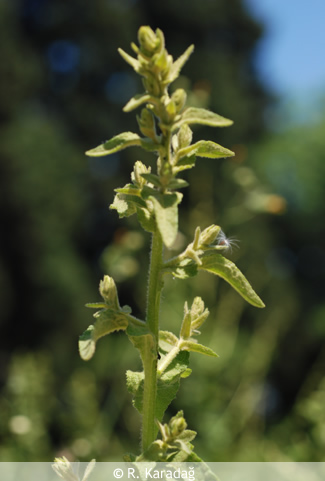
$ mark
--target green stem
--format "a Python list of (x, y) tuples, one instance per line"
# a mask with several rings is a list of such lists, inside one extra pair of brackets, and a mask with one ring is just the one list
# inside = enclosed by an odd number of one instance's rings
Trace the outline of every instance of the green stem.
[(149, 273), (146, 322), (152, 336), (147, 340), (143, 362), (144, 366), (144, 383), (143, 406), (142, 431), (142, 451), (144, 452), (156, 438), (157, 430), (157, 426), (155, 420), (157, 383), (157, 359), (159, 331), (159, 316), (160, 300), (162, 288), (161, 276), (163, 245), (161, 236), (157, 228), (152, 238), (152, 247)]

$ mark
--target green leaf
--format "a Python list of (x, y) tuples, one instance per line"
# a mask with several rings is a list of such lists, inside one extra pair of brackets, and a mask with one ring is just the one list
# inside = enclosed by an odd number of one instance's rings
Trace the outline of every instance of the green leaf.
[(139, 221), (141, 225), (144, 230), (151, 233), (155, 232), (156, 226), (155, 220), (153, 216), (149, 211), (147, 208), (142, 208), (138, 207), (137, 210), (137, 216)]
[(135, 187), (131, 184), (129, 184), (122, 188), (114, 189), (118, 192), (114, 199), (113, 203), (110, 205), (110, 209), (118, 212), (120, 218), (128, 217), (136, 213), (138, 209), (143, 209), (147, 210), (147, 205), (145, 201), (141, 197), (139, 194), (142, 194), (142, 190)]
[(141, 178), (142, 176), (147, 182), (151, 183), (157, 187), (161, 187), (161, 184), (160, 177), (157, 175), (149, 173), (143, 173), (145, 174), (141, 174)]
[(141, 147), (145, 150), (149, 152), (159, 152), (161, 146), (159, 143), (155, 143), (152, 139), (148, 138), (142, 138), (141, 141)]
[(126, 200), (126, 196), (119, 193), (115, 195), (113, 203), (109, 206), (111, 210), (116, 210), (118, 213), (120, 218), (127, 217), (128, 217), (136, 213), (136, 208), (134, 202), (130, 202), (129, 200)]
[(144, 103), (145, 103), (149, 102), (152, 98), (149, 94), (145, 93), (143, 94), (138, 94), (131, 98), (128, 103), (124, 106), (123, 111), (125, 112), (129, 112), (137, 108)]
[[(114, 199), (113, 203), (110, 205), (110, 209), (115, 210), (118, 212), (120, 218), (128, 217), (136, 213), (139, 221), (144, 230), (148, 232), (154, 232), (156, 227), (155, 219), (152, 213), (149, 212), (146, 201), (142, 198), (138, 196), (139, 192), (142, 196), (144, 188), (141, 190), (129, 184), (123, 188), (115, 189), (118, 192)], [(157, 192), (150, 189), (149, 195)], [(136, 195), (128, 195), (127, 192), (133, 193)]]
[(184, 188), (188, 186), (189, 185), (188, 182), (182, 179), (176, 178), (173, 179), (172, 178), (168, 185), (168, 188), (173, 190), (178, 189)]
[(194, 340), (187, 340), (182, 342), (180, 349), (182, 350), (186, 350), (191, 352), (195, 352), (214, 357), (220, 357), (213, 350), (203, 345), (198, 343)]
[(188, 443), (192, 441), (193, 441), (197, 434), (195, 431), (186, 429), (179, 435), (178, 439), (182, 440), (183, 442)]
[[(175, 397), (178, 391), (182, 374), (187, 370), (189, 361), (189, 352), (180, 352), (170, 365), (158, 380), (157, 387), (156, 418), (160, 421), (169, 405)], [(127, 371), (127, 387), (134, 397), (133, 404), (142, 415), (143, 397), (144, 373)]]
[(87, 360), (91, 359), (95, 351), (97, 340), (102, 337), (115, 331), (127, 329), (128, 323), (128, 319), (123, 313), (110, 309), (104, 309), (94, 314), (96, 321), (94, 325), (90, 325), (84, 333), (79, 337), (79, 349), (80, 355), (83, 360)]
[(133, 403), (134, 407), (142, 414), (143, 399), (144, 373), (142, 372), (135, 372), (128, 370), (126, 373), (126, 378), (127, 388), (130, 393), (134, 396)]
[(108, 307), (109, 306), (105, 303), (101, 302), (97, 302), (95, 303), (88, 303), (84, 306), (86, 307), (89, 308), (98, 309), (96, 310), (100, 309), (104, 309)]
[(140, 189), (133, 184), (128, 184), (121, 188), (117, 188), (116, 187), (115, 192), (122, 194), (124, 194), (136, 196), (141, 196), (141, 189)]
[(143, 186), (141, 194), (143, 199), (148, 200), (150, 196), (154, 196), (155, 197), (160, 195), (159, 191), (155, 188), (150, 187), (148, 184)]
[(179, 148), (183, 148), (188, 146), (190, 145), (192, 141), (193, 133), (189, 126), (187, 124), (183, 124), (180, 128), (177, 134), (178, 146)]
[(182, 279), (186, 279), (190, 277), (194, 277), (197, 273), (198, 272), (198, 268), (197, 264), (192, 261), (192, 259), (186, 258), (182, 260), (181, 260), (177, 266), (169, 267), (166, 268), (166, 272), (167, 272), (171, 273), (174, 277)]
[(159, 339), (160, 343), (162, 341), (167, 343), (172, 346), (176, 346), (178, 344), (179, 340), (174, 334), (168, 331), (159, 331)]
[(190, 45), (187, 49), (172, 65), (170, 68), (168, 78), (167, 76), (168, 83), (170, 83), (177, 79), (179, 75), (180, 71), (192, 53), (194, 49), (194, 45)]
[(235, 264), (221, 255), (215, 252), (213, 252), (201, 257), (202, 265), (198, 268), (212, 273), (221, 277), (225, 280), (248, 302), (254, 306), (261, 308), (265, 307), (263, 302), (255, 292), (245, 277)]
[(125, 132), (116, 136), (97, 147), (86, 152), (86, 155), (95, 157), (109, 155), (122, 150), (128, 147), (133, 146), (142, 146), (141, 138), (138, 134), (130, 132)]
[(212, 158), (221, 158), (235, 156), (234, 152), (227, 149), (218, 144), (211, 141), (202, 141), (204, 140), (198, 142), (187, 147), (181, 149), (177, 152), (176, 161), (179, 159), (193, 155), (201, 157)]
[(157, 193), (156, 196), (150, 196), (149, 198), (153, 203), (155, 215), (156, 220), (158, 228), (163, 240), (164, 244), (169, 247), (173, 244), (176, 238), (178, 231), (178, 207), (177, 207), (181, 200), (182, 196), (178, 193), (169, 193), (163, 194)]
[(141, 326), (135, 325), (131, 323), (128, 326), (128, 327), (126, 332), (130, 340), (135, 347), (139, 350), (141, 358), (144, 360), (145, 353), (147, 349), (151, 349), (153, 357), (157, 356), (155, 349), (155, 343), (153, 337), (151, 333), (145, 325)]
[(196, 156), (194, 155), (190, 155), (192, 156), (185, 156), (179, 159), (177, 164), (174, 168), (175, 173), (176, 172), (179, 172), (185, 170), (193, 168), (195, 165), (196, 160)]
[(158, 420), (161, 420), (167, 408), (174, 398), (175, 398), (180, 386), (180, 381), (182, 374), (186, 372), (188, 367), (189, 361), (189, 352), (180, 352), (170, 365), (158, 380), (157, 389), (157, 401), (156, 416)]
[[(171, 463), (185, 463), (183, 462), (191, 463), (196, 462), (201, 464), (202, 460), (193, 450), (189, 454), (183, 450), (178, 450), (177, 452), (169, 457), (167, 461)], [(198, 470), (196, 468), (195, 475), (195, 479), (198, 481), (213, 481), (220, 481), (216, 479), (218, 478), (198, 477), (197, 474)], [(193, 449), (193, 446), (190, 447)]]
[(138, 72), (140, 67), (140, 63), (139, 61), (128, 54), (123, 50), (120, 48), (118, 48), (118, 51), (124, 60), (132, 66), (136, 72)]
[(190, 376), (192, 372), (192, 369), (189, 368), (187, 369), (181, 374), (181, 378), (185, 379), (186, 378)]
[(226, 127), (232, 125), (234, 122), (217, 114), (203, 108), (189, 107), (183, 113), (180, 120), (173, 125), (173, 130), (178, 129), (181, 125), (186, 124), (198, 124), (205, 125), (213, 127)]

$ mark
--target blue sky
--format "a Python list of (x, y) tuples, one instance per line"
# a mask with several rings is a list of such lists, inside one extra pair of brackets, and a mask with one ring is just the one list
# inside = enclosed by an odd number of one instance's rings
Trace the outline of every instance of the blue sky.
[(284, 100), (290, 98), (301, 101), (306, 104), (315, 102), (316, 98), (322, 94), (325, 95), (325, 0), (245, 0), (249, 10), (255, 18), (261, 21), (266, 26), (263, 40), (259, 44), (257, 52), (257, 65), (263, 81), (276, 93), (281, 95)]

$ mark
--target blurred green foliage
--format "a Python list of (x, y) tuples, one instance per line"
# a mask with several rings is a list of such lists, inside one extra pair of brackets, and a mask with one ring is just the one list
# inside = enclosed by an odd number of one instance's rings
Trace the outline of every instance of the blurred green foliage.
[[(135, 78), (116, 53), (119, 46), (126, 50), (142, 23), (164, 30), (169, 50), (176, 58), (191, 42), (197, 47), (180, 80), (188, 90), (192, 104), (203, 106), (235, 120), (234, 128), (224, 130), (215, 140), (236, 152), (235, 160), (199, 162), (195, 173), (188, 174), (191, 187), (184, 193), (178, 249), (193, 237), (195, 227), (218, 223), (226, 233), (239, 239), (239, 247), (230, 254), (268, 306), (262, 313), (249, 307), (226, 284), (203, 274), (190, 282), (170, 280), (166, 286), (163, 316), (167, 328), (178, 330), (185, 298), (191, 303), (194, 295), (200, 295), (212, 311), (203, 333), (207, 344), (221, 356), (216, 362), (191, 356), (192, 375), (185, 382), (169, 414), (183, 408), (190, 428), (198, 430), (197, 451), (209, 461), (323, 461), (325, 439), (324, 397), (324, 358), (325, 315), (322, 284), (325, 276), (324, 213), (324, 122), (266, 134), (266, 108), (272, 100), (259, 83), (253, 60), (254, 48), (263, 31), (247, 14), (241, 1), (209, 0), (182, 2), (139, 0), (49, 1), (16, 0), (0, 3), (0, 210), (1, 214), (0, 263), (1, 334), (0, 343), (0, 461), (31, 461), (52, 460), (57, 454), (84, 460), (119, 460), (126, 451), (135, 451), (138, 441), (139, 419), (131, 405), (122, 374), (128, 369), (137, 369), (138, 359), (123, 335), (101, 340), (96, 358), (87, 364), (78, 359), (77, 336), (89, 323), (89, 313), (82, 305), (96, 297), (96, 286), (105, 271), (117, 280), (121, 304), (131, 304), (135, 315), (143, 309), (146, 294), (140, 289), (147, 274), (146, 248), (150, 239), (137, 231), (136, 223), (117, 224), (117, 216), (107, 211), (115, 187), (125, 184), (135, 158), (131, 149), (109, 159), (87, 160), (81, 152), (124, 130), (137, 130), (134, 121), (121, 111), (124, 104), (139, 89)], [(216, 134), (210, 130), (199, 137), (212, 138)], [(204, 389), (195, 389), (197, 381)]]

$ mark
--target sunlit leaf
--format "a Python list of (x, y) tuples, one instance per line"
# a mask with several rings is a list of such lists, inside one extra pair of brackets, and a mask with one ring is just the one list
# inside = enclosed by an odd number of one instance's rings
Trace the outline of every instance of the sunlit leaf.
[(132, 66), (136, 72), (138, 72), (140, 67), (140, 62), (136, 59), (128, 54), (123, 50), (120, 48), (118, 48), (118, 51), (124, 60)]
[(141, 225), (144, 230), (151, 233), (155, 232), (156, 226), (155, 219), (148, 209), (146, 208), (137, 207), (137, 216), (139, 221)]
[(195, 165), (196, 160), (196, 156), (194, 155), (190, 155), (192, 156), (185, 156), (179, 159), (177, 165), (175, 165), (174, 170), (175, 172), (179, 172), (185, 170), (193, 168)]
[(169, 72), (168, 78), (168, 82), (170, 83), (177, 79), (179, 75), (180, 71), (190, 56), (194, 49), (194, 45), (190, 45), (186, 50), (172, 65)]
[(115, 210), (118, 212), (120, 218), (132, 216), (136, 211), (136, 208), (134, 202), (127, 200), (126, 196), (122, 195), (124, 194), (119, 194), (115, 195), (113, 203), (110, 205), (110, 209)]
[(167, 343), (171, 345), (171, 346), (175, 346), (178, 344), (179, 340), (174, 334), (168, 331), (159, 331), (159, 340)]
[(169, 182), (168, 187), (169, 189), (174, 190), (184, 188), (188, 186), (189, 185), (188, 182), (182, 179), (174, 178)]
[[(156, 419), (161, 420), (167, 408), (178, 392), (182, 373), (186, 371), (188, 367), (189, 357), (189, 352), (180, 352), (159, 379), (157, 383), (157, 390)], [(137, 410), (142, 414), (143, 404), (143, 396), (144, 374), (143, 372), (137, 372), (127, 371), (127, 386), (129, 391), (133, 394), (134, 398), (133, 403)]]
[(126, 332), (130, 340), (135, 347), (139, 350), (141, 358), (144, 359), (144, 356), (147, 349), (151, 349), (154, 357), (156, 356), (155, 347), (155, 343), (153, 337), (151, 333), (145, 325), (141, 326), (135, 325), (131, 323), (128, 326), (128, 327)]
[(200, 141), (187, 147), (181, 149), (177, 152), (176, 161), (179, 159), (193, 155), (200, 157), (213, 158), (222, 158), (234, 156), (234, 152), (227, 149), (218, 144), (211, 141)]
[(170, 193), (166, 194), (157, 194), (155, 197), (151, 195), (150, 200), (153, 202), (155, 215), (158, 228), (163, 240), (164, 244), (169, 247), (175, 242), (176, 236), (178, 232), (178, 205), (181, 200), (181, 195), (178, 193)]
[(149, 173), (143, 173), (145, 174), (141, 174), (141, 178), (142, 176), (147, 182), (151, 183), (157, 187), (161, 187), (161, 184), (160, 177), (157, 175)]
[(191, 260), (193, 259), (185, 258), (178, 263), (177, 266), (168, 267), (165, 272), (169, 272), (170, 273), (176, 278), (182, 279), (186, 279), (190, 277), (193, 277), (197, 274), (198, 270), (198, 265)]
[(141, 146), (141, 138), (138, 134), (130, 132), (125, 132), (116, 136), (95, 148), (90, 150), (86, 152), (86, 155), (95, 157), (109, 155), (124, 149), (131, 146)]
[(143, 94), (138, 94), (131, 98), (128, 103), (124, 106), (123, 111), (128, 112), (129, 112), (137, 108), (144, 103), (146, 103), (150, 101), (151, 97), (149, 94), (145, 93)]
[(109, 309), (103, 309), (94, 314), (96, 320), (94, 325), (90, 325), (84, 333), (79, 337), (79, 351), (80, 355), (83, 360), (88, 360), (92, 358), (96, 348), (96, 343), (98, 339), (115, 331), (127, 329), (128, 323), (128, 319), (120, 310), (119, 312)]
[(188, 107), (182, 114), (180, 120), (173, 125), (173, 130), (178, 129), (181, 125), (186, 124), (198, 124), (205, 125), (213, 127), (224, 127), (232, 125), (234, 122), (206, 109), (193, 107)]
[(206, 355), (214, 357), (220, 357), (213, 350), (203, 345), (198, 343), (193, 340), (187, 340), (182, 342), (181, 347), (182, 350), (186, 350), (192, 352), (200, 353)]
[(128, 184), (121, 188), (116, 188), (115, 191), (116, 192), (118, 193), (132, 195), (137, 196), (141, 196), (141, 189), (140, 189), (133, 184)]
[(224, 257), (220, 254), (214, 252), (201, 257), (202, 265), (198, 268), (219, 276), (225, 280), (248, 302), (256, 307), (262, 308), (266, 306), (253, 289), (246, 278), (234, 263)]

